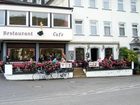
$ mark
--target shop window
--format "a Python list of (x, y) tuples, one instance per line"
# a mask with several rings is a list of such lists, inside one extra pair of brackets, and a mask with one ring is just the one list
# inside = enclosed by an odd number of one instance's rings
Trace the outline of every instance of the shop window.
[(28, 19), (28, 15), (27, 17), (28, 13), (29, 12), (19, 11), (8, 11), (8, 25), (27, 25), (28, 24), (28, 20), (27, 22)]
[(28, 61), (32, 58), (34, 61), (35, 59), (35, 49), (33, 48), (8, 48), (7, 55), (8, 57), (9, 55), (10, 61)]
[(40, 48), (40, 52), (39, 56), (44, 58), (42, 59), (45, 61), (53, 60), (54, 58), (58, 58), (56, 59), (60, 61), (63, 56), (64, 58), (64, 50), (61, 48)]
[(53, 14), (53, 27), (62, 27), (69, 28), (70, 26), (70, 15), (64, 14)]
[(0, 25), (5, 25), (5, 11), (0, 11)]
[(40, 24), (41, 21), (43, 25), (44, 26), (49, 26), (48, 21), (48, 16), (49, 18), (48, 13), (42, 13), (36, 12), (32, 12), (31, 15), (32, 19), (31, 17), (32, 20), (31, 23), (32, 21), (31, 25), (34, 26), (39, 26)]

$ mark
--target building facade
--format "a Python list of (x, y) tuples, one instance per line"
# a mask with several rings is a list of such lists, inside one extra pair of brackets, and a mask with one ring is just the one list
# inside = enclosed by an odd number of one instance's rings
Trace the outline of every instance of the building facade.
[(72, 40), (72, 35), (73, 37), (72, 30), (72, 26), (71, 22), (72, 14), (72, 8), (61, 7), (45, 6), (47, 5), (42, 6), (42, 5), (26, 3), (18, 2), (1, 1), (0, 4), (0, 36), (1, 48), (0, 46), (1, 59), (5, 61), (7, 56), (10, 58), (10, 61), (27, 61), (31, 59), (31, 58), (37, 62), (39, 58), (42, 54), (44, 56), (45, 60), (50, 60), (48, 59), (47, 59), (50, 55), (55, 56), (59, 59), (61, 58), (62, 54), (64, 54), (66, 51), (67, 46), (68, 42)]
[(12, 3), (14, 2), (7, 3), (2, 0), (0, 7), (0, 16), (1, 50), (1, 59), (5, 60), (7, 55), (14, 61), (19, 60), (29, 60), (30, 57), (37, 61), (40, 55), (44, 55), (47, 56), (51, 54), (57, 54), (57, 56), (62, 56), (62, 52), (66, 54), (67, 60), (85, 60), (89, 59), (95, 62), (99, 58), (103, 59), (111, 55), (116, 59), (118, 59), (120, 47), (124, 47), (140, 50), (139, 44), (133, 44), (135, 38), (139, 39), (140, 11), (140, 0), (59, 0), (47, 0), (43, 2), (43, 6), (39, 0), (32, 4), (33, 0), (20, 0), (28, 3), (17, 2), (19, 3)]
[(130, 49), (137, 50), (138, 53), (140, 50), (140, 41), (136, 44), (132, 44), (135, 43), (133, 39), (138, 39), (139, 41), (140, 29), (140, 20), (139, 22), (140, 16), (140, 9), (139, 4), (140, 6), (140, 0), (70, 0), (70, 6), (73, 7), (73, 22), (72, 20), (73, 26), (73, 40), (69, 43), (68, 47), (69, 51), (73, 52), (74, 58), (75, 59), (79, 60), (80, 59), (85, 59), (89, 57), (90, 60), (95, 61), (99, 58), (103, 59), (108, 56), (113, 55), (114, 59), (118, 59), (119, 53), (119, 48), (122, 47), (126, 47)]

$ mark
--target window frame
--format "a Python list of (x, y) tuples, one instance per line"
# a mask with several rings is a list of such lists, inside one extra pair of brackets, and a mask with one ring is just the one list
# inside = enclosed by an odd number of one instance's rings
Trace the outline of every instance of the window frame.
[[(126, 31), (125, 24), (124, 22), (120, 22), (119, 25), (119, 36), (121, 37), (125, 37), (126, 36), (126, 32), (124, 31)], [(120, 29), (123, 29), (123, 34), (122, 34)], [(123, 26), (122, 27), (122, 25), (123, 25)]]
[(1, 24), (0, 22), (0, 26), (4, 26), (5, 24), (6, 18), (6, 14), (5, 16), (6, 11), (4, 10), (0, 10), (0, 12), (3, 12), (2, 15), (3, 13), (2, 17), (3, 15), (2, 20), (3, 18), (3, 23)]
[[(7, 55), (11, 58), (12, 58), (12, 55), (15, 55), (15, 57), (13, 57), (14, 58), (10, 60), (13, 61), (29, 61), (31, 57), (32, 59), (33, 57), (33, 61), (34, 59), (35, 61), (36, 49), (32, 47), (11, 47), (7, 48)], [(30, 50), (27, 52), (23, 50), (25, 50)], [(12, 51), (15, 52), (17, 52), (13, 54), (12, 52)], [(32, 52), (33, 52), (33, 54), (29, 54)], [(23, 49), (20, 51), (18, 50)], [(24, 56), (25, 58), (22, 57)], [(33, 51), (30, 51), (31, 50)], [(25, 54), (22, 54), (23, 53)], [(31, 56), (29, 56), (29, 55), (30, 55)], [(27, 56), (27, 55), (28, 55), (28, 56)], [(26, 56), (26, 57), (25, 57), (25, 56)]]
[[(7, 13), (7, 25), (10, 26), (28, 26), (29, 24), (29, 17), (28, 19), (29, 15), (29, 12), (28, 11), (24, 11), (12, 10), (8, 10)], [(10, 12), (25, 12), (25, 15), (26, 21), (25, 25), (18, 25), (10, 24)]]
[(30, 26), (35, 27), (39, 27), (41, 25), (33, 25), (33, 24), (32, 20), (33, 22), (32, 17), (33, 16), (32, 13), (43, 13), (41, 14), (46, 13), (48, 15), (48, 19), (47, 17), (48, 21), (47, 26), (42, 25), (44, 26), (42, 27), (50, 27), (50, 13), (46, 12), (30, 12)]
[[(79, 19), (74, 21), (75, 24), (73, 25), (75, 25), (74, 32), (76, 35), (82, 35), (83, 33), (83, 28), (84, 30), (83, 26), (84, 28), (83, 23), (84, 21)], [(76, 31), (77, 28), (76, 27), (78, 26), (76, 25), (81, 26), (81, 32), (77, 32), (77, 29)], [(76, 21), (80, 21), (79, 22), (81, 21), (81, 24), (76, 24)]]
[[(103, 9), (106, 10), (110, 10), (110, 0), (105, 1), (107, 0), (103, 0)], [(107, 5), (106, 6), (106, 4), (107, 4)]]
[[(131, 6), (131, 12), (137, 12), (137, 0), (133, 1), (135, 0), (131, 0), (130, 2)], [(134, 9), (135, 7), (135, 11)], [(133, 9), (133, 7), (134, 7), (134, 8)]]
[[(134, 37), (138, 37), (138, 23), (132, 23), (132, 36)], [(136, 30), (136, 34), (133, 33), (135, 33), (134, 30), (135, 28)], [(133, 26), (136, 25), (136, 27)]]
[[(94, 20), (90, 20), (90, 35), (96, 36), (97, 34), (98, 36), (98, 21)], [(96, 34), (92, 33), (92, 27), (94, 27), (96, 32), (94, 33)]]
[[(83, 5), (83, 0), (78, 1), (79, 0), (75, 0), (74, 1), (74, 6), (77, 7), (82, 7)], [(77, 1), (79, 2), (77, 3), (76, 1)], [(79, 3), (80, 1), (80, 4), (77, 4)]]
[[(124, 0), (120, 0), (122, 1), (118, 0), (118, 11), (124, 11)], [(120, 7), (121, 5), (121, 9)]]
[[(52, 16), (52, 21), (51, 21), (53, 29), (54, 28), (72, 28), (70, 27), (71, 19), (70, 14), (58, 13), (52, 13), (52, 14), (51, 18)], [(67, 27), (63, 26), (54, 26), (54, 14), (65, 15), (69, 16), (68, 17), (68, 26)]]
[(94, 4), (93, 6), (92, 3), (93, 0), (89, 0), (89, 7), (92, 8), (97, 8), (97, 0), (94, 0)]
[[(111, 36), (111, 22), (109, 21), (104, 21), (104, 32), (104, 36)], [(106, 29), (105, 28), (109, 28), (109, 32), (108, 33), (110, 34), (106, 34)]]

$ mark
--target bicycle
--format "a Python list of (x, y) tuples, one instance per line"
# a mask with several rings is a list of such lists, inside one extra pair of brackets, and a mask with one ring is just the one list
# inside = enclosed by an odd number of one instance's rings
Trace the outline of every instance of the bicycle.
[(37, 63), (36, 66), (36, 71), (33, 75), (32, 77), (33, 79), (34, 80), (47, 79), (45, 80), (50, 79), (55, 79), (59, 76), (58, 75), (56, 70), (49, 70), (49, 68), (45, 68), (44, 64), (45, 65), (44, 63)]
[(47, 79), (45, 71), (38, 69), (37, 70), (32, 76), (33, 81), (34, 80)]
[(62, 78), (67, 79), (69, 77), (69, 73), (67, 68), (61, 68), (58, 72), (60, 78)]
[(34, 65), (35, 67), (34, 68), (36, 72), (32, 75), (32, 79), (35, 80), (46, 79), (47, 77), (46, 78), (46, 73), (44, 69), (43, 70), (44, 64), (42, 63), (38, 63)]

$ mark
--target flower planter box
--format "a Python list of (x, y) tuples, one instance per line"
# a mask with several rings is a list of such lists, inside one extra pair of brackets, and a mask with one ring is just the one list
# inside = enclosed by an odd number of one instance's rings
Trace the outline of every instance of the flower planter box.
[(133, 75), (133, 70), (131, 69), (114, 69), (112, 70), (95, 70), (85, 71), (86, 75), (86, 77), (103, 77), (116, 76), (128, 76)]
[[(12, 75), (4, 74), (5, 78), (8, 80), (34, 80), (36, 78), (33, 79), (33, 74), (14, 74)], [(73, 72), (69, 72), (69, 77), (67, 78), (73, 78)], [(40, 74), (39, 79), (41, 79), (39, 80), (44, 79), (43, 75), (42, 73), (42, 77)], [(55, 79), (61, 79), (63, 77), (59, 76), (59, 75), (58, 73), (58, 77)], [(38, 78), (37, 77), (37, 79), (38, 79)]]
[[(34, 73), (32, 72), (26, 73), (28, 72), (24, 73), (26, 72), (18, 72), (14, 73), (13, 70), (13, 65), (11, 64), (5, 64), (5, 71), (4, 75), (7, 80), (33, 80), (33, 74), (34, 76), (35, 71)], [(68, 70), (69, 74), (68, 78), (73, 78), (73, 70), (69, 69), (71, 70)], [(40, 74), (39, 76), (40, 77), (36, 79), (45, 79), (44, 78), (44, 74)], [(61, 73), (58, 73), (57, 76), (56, 80), (57, 79), (63, 78), (61, 75), (60, 77)], [(51, 79), (50, 77), (49, 79)], [(35, 79), (37, 78), (34, 78)]]

